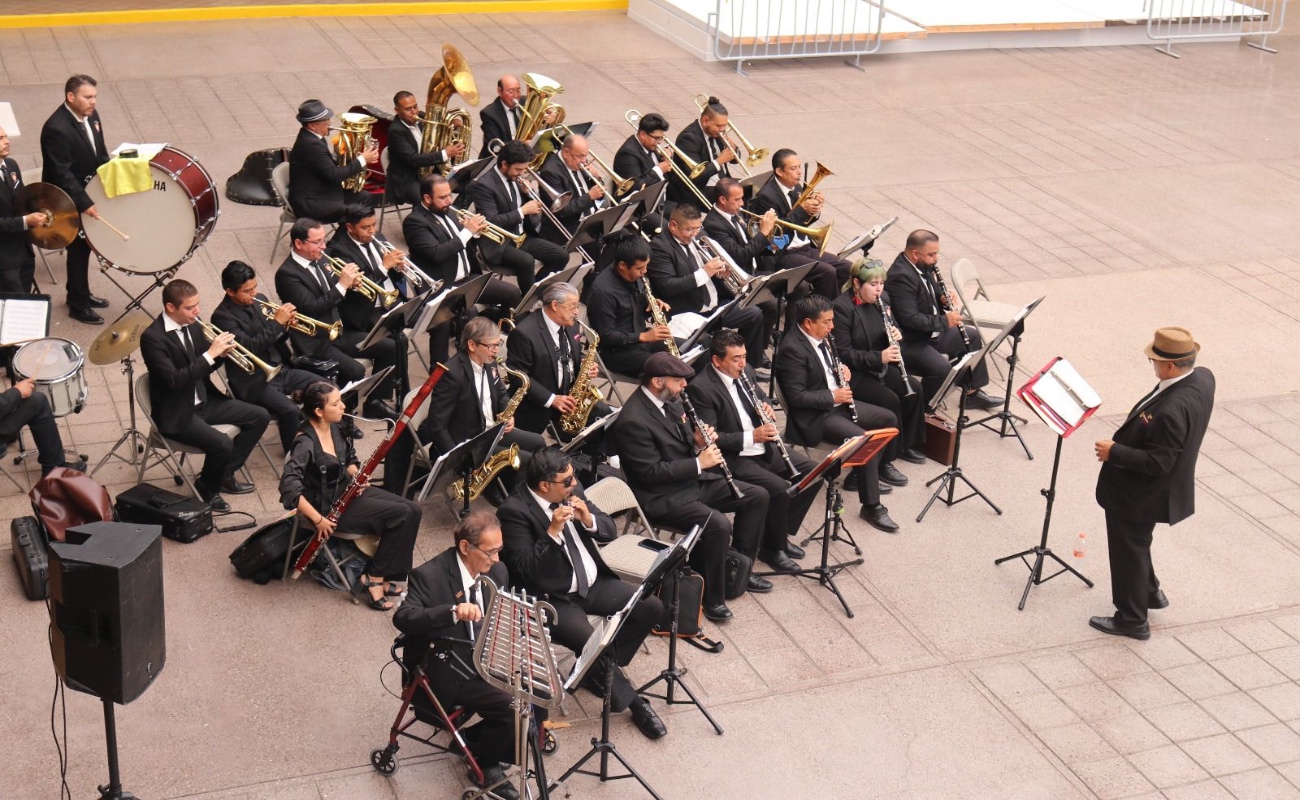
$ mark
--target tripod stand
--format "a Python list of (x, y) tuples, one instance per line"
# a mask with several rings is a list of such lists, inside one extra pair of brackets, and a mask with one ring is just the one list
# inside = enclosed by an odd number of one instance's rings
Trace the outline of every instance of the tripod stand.
[[(134, 369), (132, 356), (128, 355), (122, 359), (123, 371), (128, 376), (128, 400), (130, 419), (130, 426), (90, 472), (92, 477), (112, 458), (116, 458), (133, 467), (138, 467), (147, 442), (147, 437), (137, 429)], [(130, 441), (128, 456), (124, 457), (117, 452), (120, 447)]]
[[(1040, 544), (1022, 552), (996, 559), (994, 563), (998, 565), (1013, 559), (1020, 558), (1031, 571), (1017, 610), (1023, 610), (1032, 587), (1043, 583), (1067, 571), (1084, 582), (1090, 588), (1094, 586), (1093, 582), (1065, 562), (1050, 549), (1047, 545), (1051, 517), (1056, 491), (1057, 478), (1063, 441), (1064, 437), (1058, 435), (1049, 489), (1040, 490), (1042, 495), (1047, 499)], [(1045, 577), (1042, 576), (1044, 562), (1047, 557), (1055, 560), (1061, 569)], [(1030, 565), (1027, 557), (1030, 553), (1035, 556), (1034, 564)]]
[[(708, 721), (719, 736), (723, 734), (722, 728), (682, 679), (688, 670), (677, 667), (676, 660), (679, 624), (678, 617), (680, 609), (680, 592), (681, 582), (689, 575), (690, 567), (683, 562), (674, 571), (675, 578), (670, 609), (669, 654), (667, 667), (656, 677), (636, 690), (637, 694), (664, 700), (667, 705), (694, 705)], [(664, 694), (650, 694), (646, 691), (661, 681), (665, 683), (666, 688)], [(675, 688), (679, 688), (688, 698), (683, 700), (675, 699)]]
[[(1013, 414), (1009, 411), (1013, 391), (1016, 366), (1018, 362), (1018, 347), (1024, 331), (1024, 319), (1043, 301), (1041, 297), (1016, 312), (982, 351), (985, 357), (990, 357), (993, 352), (1005, 339), (1010, 338), (1012, 342), (1011, 352), (1007, 359), (1007, 381), (1002, 409), (982, 419), (963, 423), (963, 427), (982, 426), (998, 434), (999, 438), (1015, 436), (1030, 461), (1034, 458), (1016, 424), (1027, 424), (1027, 419)], [(999, 421), (997, 427), (992, 424), (995, 420)]]
[[(925, 483), (927, 488), (937, 483), (935, 490), (916, 519), (919, 524), (935, 501), (941, 499), (945, 505), (949, 507), (976, 496), (985, 501), (1000, 516), (1003, 511), (985, 495), (964, 475), (959, 462), (962, 434), (967, 425), (966, 406), (966, 383), (969, 379), (971, 362), (968, 355), (966, 360), (954, 367), (953, 374), (964, 373), (968, 379), (960, 386), (958, 404), (958, 419), (954, 434), (955, 438), (952, 463), (945, 472)], [(959, 498), (955, 498), (956, 484), (960, 479), (972, 492)], [(936, 395), (936, 405), (943, 395), (943, 391)], [(948, 497), (940, 497), (946, 488)], [(957, 382), (953, 380), (950, 385)]]
[(864, 564), (864, 559), (859, 557), (847, 562), (829, 563), (829, 549), (831, 541), (842, 541), (851, 545), (860, 557), (862, 552), (845, 527), (843, 521), (843, 505), (838, 483), (841, 468), (838, 460), (826, 473), (826, 501), (823, 524), (819, 533), (805, 540), (802, 544), (807, 544), (815, 539), (821, 539), (821, 562), (816, 566), (791, 572), (768, 572), (754, 573), (759, 576), (778, 575), (791, 575), (817, 580), (820, 585), (830, 590), (840, 602), (848, 618), (853, 618), (854, 614), (835, 582), (835, 576), (841, 571), (849, 567)]

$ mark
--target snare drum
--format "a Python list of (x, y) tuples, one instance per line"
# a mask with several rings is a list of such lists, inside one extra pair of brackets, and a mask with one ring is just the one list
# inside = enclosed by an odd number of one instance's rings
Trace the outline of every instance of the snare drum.
[(12, 359), (12, 370), (19, 379), (34, 379), (35, 390), (45, 395), (49, 400), (54, 416), (60, 417), (81, 411), (89, 394), (84, 375), (84, 353), (76, 343), (60, 338), (47, 338), (30, 342), (20, 347)]
[(205, 169), (190, 156), (172, 146), (165, 146), (149, 161), (153, 178), (153, 190), (107, 198), (102, 181), (96, 173), (85, 188), (103, 218), (129, 237), (124, 239), (102, 222), (82, 214), (82, 226), (90, 247), (103, 259), (126, 272), (153, 274), (174, 268), (188, 260), (209, 235), (219, 215), (219, 202), (215, 184)]

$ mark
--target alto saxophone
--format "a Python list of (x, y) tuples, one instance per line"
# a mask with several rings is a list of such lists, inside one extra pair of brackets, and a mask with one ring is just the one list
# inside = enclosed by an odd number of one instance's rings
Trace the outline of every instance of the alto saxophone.
[(522, 402), (530, 386), (530, 378), (523, 372), (510, 369), (505, 366), (504, 357), (500, 357), (496, 365), (499, 371), (503, 371), (509, 376), (519, 381), (519, 387), (509, 401), (504, 409), (496, 416), (495, 421), (499, 424), (512, 419), (517, 409)]
[(598, 345), (600, 340), (598, 334), (578, 319), (577, 324), (581, 327), (587, 340), (586, 347), (576, 375), (568, 393), (576, 402), (572, 411), (561, 415), (560, 427), (563, 432), (570, 434), (576, 434), (584, 428), (594, 406), (604, 398), (602, 392), (592, 384), (590, 374), (596, 362)]
[[(481, 465), (473, 470), (469, 476), (469, 501), (477, 500), (496, 477), (508, 467), (517, 470), (520, 466), (519, 447), (516, 443), (492, 455)], [(447, 498), (453, 502), (463, 502), (465, 498), (465, 479), (457, 479), (447, 488)]]
[[(668, 322), (662, 308), (652, 293), (648, 278), (641, 278), (642, 286), (651, 318), (655, 326), (667, 326)], [(670, 337), (665, 343), (669, 352), (680, 360), (681, 354), (674, 337)]]

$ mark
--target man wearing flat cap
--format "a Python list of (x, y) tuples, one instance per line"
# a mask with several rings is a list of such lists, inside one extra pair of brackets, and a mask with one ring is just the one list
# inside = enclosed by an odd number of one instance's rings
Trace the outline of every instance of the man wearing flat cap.
[(333, 112), (318, 99), (308, 99), (298, 107), (297, 119), (302, 126), (290, 153), (289, 204), (298, 217), (306, 217), (329, 223), (341, 221), (348, 203), (360, 203), (373, 207), (382, 202), (382, 196), (366, 192), (352, 192), (344, 189), (342, 182), (363, 172), (369, 164), (378, 161), (378, 148), (373, 144), (347, 165), (338, 165), (328, 139), (329, 125)]
[(1096, 499), (1105, 512), (1115, 615), (1111, 617), (1092, 617), (1089, 625), (1105, 633), (1143, 640), (1150, 638), (1147, 610), (1166, 608), (1169, 602), (1154, 573), (1150, 550), (1155, 523), (1175, 524), (1194, 513), (1195, 462), (1213, 409), (1215, 378), (1208, 369), (1194, 367), (1199, 347), (1189, 330), (1177, 326), (1157, 329), (1152, 343), (1144, 350), (1160, 382), (1134, 406), (1111, 440), (1097, 441), (1094, 452), (1102, 463), (1096, 490)]

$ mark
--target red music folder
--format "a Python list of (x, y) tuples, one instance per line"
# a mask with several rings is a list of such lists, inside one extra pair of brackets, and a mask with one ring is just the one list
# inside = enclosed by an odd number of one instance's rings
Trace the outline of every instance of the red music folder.
[(1081, 426), (1103, 402), (1097, 393), (1067, 360), (1055, 357), (1035, 375), (1021, 386), (1016, 392), (1017, 396), (1059, 436), (1067, 437)]

